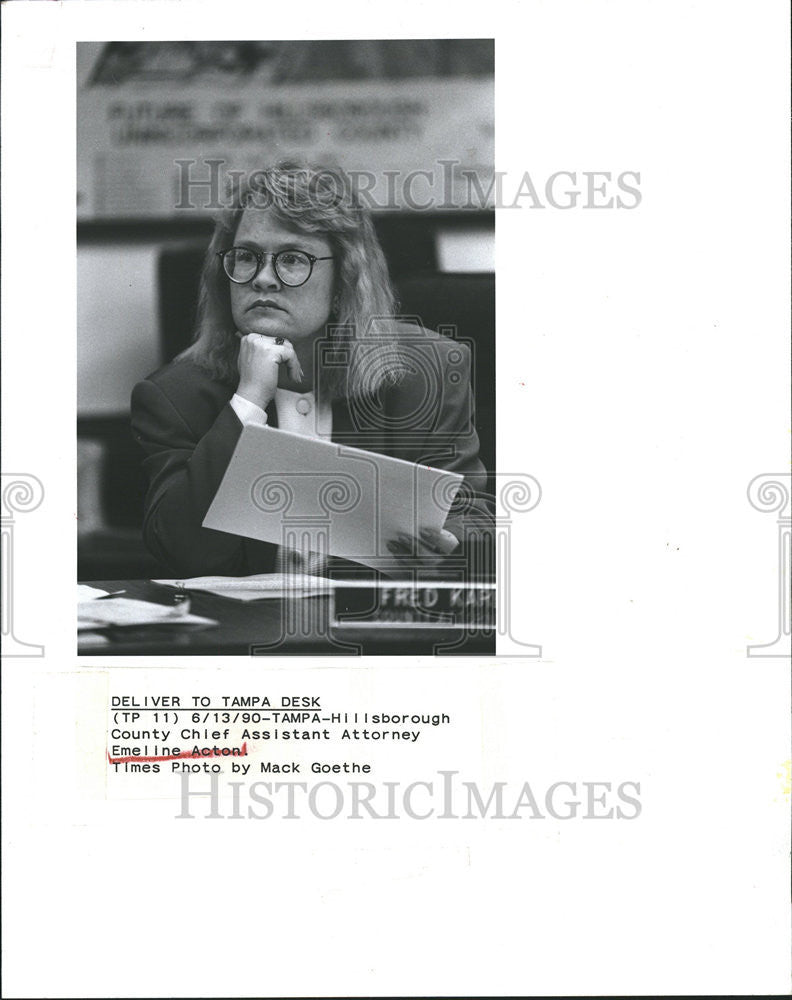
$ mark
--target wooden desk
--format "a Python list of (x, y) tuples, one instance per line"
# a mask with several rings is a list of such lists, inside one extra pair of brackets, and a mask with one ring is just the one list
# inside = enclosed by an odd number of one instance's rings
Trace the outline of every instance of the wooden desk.
[[(330, 599), (326, 597), (304, 598), (292, 601), (269, 599), (253, 602), (243, 602), (191, 590), (191, 612), (216, 620), (217, 626), (166, 625), (109, 629), (91, 635), (104, 635), (108, 641), (90, 642), (83, 638), (78, 642), (78, 654), (104, 657), (110, 655), (208, 655), (229, 654), (249, 656), (294, 655), (321, 655), (344, 656), (367, 655), (495, 655), (495, 630), (465, 632), (460, 629), (434, 629), (380, 625), (372, 628), (330, 628)], [(144, 580), (115, 580), (110, 581), (86, 581), (89, 585), (108, 591), (124, 590), (127, 597), (172, 605), (180, 591)]]

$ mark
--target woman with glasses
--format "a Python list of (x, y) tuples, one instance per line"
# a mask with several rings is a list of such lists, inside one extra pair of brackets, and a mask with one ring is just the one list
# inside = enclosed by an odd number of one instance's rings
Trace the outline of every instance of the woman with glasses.
[[(144, 512), (144, 538), (150, 550), (173, 575), (243, 575), (287, 569), (280, 547), (201, 526), (220, 483), (245, 423), (274, 426), (461, 473), (465, 476), (466, 514), (451, 513), (442, 532), (419, 531), (419, 538), (397, 537), (388, 545), (395, 558), (437, 570), (450, 558), (458, 560), (470, 538), (492, 530), (486, 503), (474, 499), (486, 482), (474, 428), (467, 347), (396, 320), (396, 305), (384, 258), (369, 215), (340, 171), (285, 164), (253, 174), (218, 220), (203, 266), (195, 342), (174, 361), (135, 386), (132, 398), (132, 426), (143, 452), (149, 483)], [(325, 569), (308, 553), (289, 564), (316, 573)]]

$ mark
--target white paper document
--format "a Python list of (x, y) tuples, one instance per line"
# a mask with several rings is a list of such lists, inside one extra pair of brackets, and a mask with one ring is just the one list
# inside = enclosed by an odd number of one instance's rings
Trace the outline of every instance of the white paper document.
[(180, 580), (176, 579), (160, 579), (152, 582), (164, 585), (181, 587), (188, 590), (197, 590), (235, 600), (248, 601), (315, 596), (328, 593), (332, 590), (333, 583), (329, 578), (300, 574), (274, 574), (256, 574), (245, 577), (206, 576)]
[(322, 552), (376, 567), (392, 560), (387, 545), (401, 533), (415, 536), (421, 528), (441, 529), (463, 478), (458, 474), (272, 428), (250, 425), (244, 428), (219, 489), (202, 526), (306, 551)]
[(77, 590), (78, 602), (81, 602), (95, 600), (108, 595), (108, 591), (82, 584), (78, 584)]
[(105, 601), (96, 599), (85, 602), (78, 602), (78, 630), (112, 627), (171, 624), (188, 625), (216, 625), (217, 621), (189, 613), (189, 601), (175, 606), (163, 605), (124, 597)]

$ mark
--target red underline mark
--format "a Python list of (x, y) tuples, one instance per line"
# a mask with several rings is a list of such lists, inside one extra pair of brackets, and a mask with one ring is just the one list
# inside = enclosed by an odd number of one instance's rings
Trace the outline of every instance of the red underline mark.
[(112, 764), (130, 762), (158, 762), (189, 758), (192, 759), (202, 759), (209, 756), (225, 757), (226, 756), (248, 756), (246, 740), (242, 745), (238, 754), (230, 753), (225, 755), (215, 748), (212, 748), (212, 752), (207, 754), (197, 754), (191, 751), (185, 751), (175, 755), (153, 756), (126, 756), (112, 757), (107, 750), (108, 762)]

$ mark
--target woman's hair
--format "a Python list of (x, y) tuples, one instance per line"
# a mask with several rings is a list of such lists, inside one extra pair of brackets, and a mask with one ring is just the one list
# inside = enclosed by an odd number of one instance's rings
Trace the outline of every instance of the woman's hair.
[(194, 342), (178, 359), (190, 360), (205, 369), (216, 379), (234, 384), (238, 377), (237, 360), (239, 344), (231, 311), (229, 282), (217, 252), (231, 247), (245, 208), (271, 209), (280, 224), (302, 233), (321, 234), (329, 241), (335, 261), (334, 309), (327, 330), (340, 349), (332, 352), (333, 364), (325, 365), (319, 374), (323, 390), (335, 396), (355, 396), (372, 394), (399, 379), (405, 368), (399, 347), (395, 297), (385, 259), (368, 212), (361, 204), (344, 173), (336, 168), (303, 165), (289, 161), (254, 173), (236, 187), (229, 206), (219, 214), (203, 265)]

